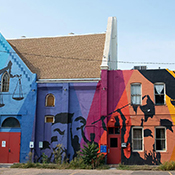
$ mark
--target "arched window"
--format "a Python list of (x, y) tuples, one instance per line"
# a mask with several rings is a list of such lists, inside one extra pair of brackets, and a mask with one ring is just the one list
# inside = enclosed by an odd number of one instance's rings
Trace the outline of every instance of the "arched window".
[(1, 92), (8, 92), (9, 90), (9, 84), (10, 76), (8, 72), (6, 72), (2, 75), (1, 84)]
[(55, 106), (55, 98), (53, 94), (49, 94), (46, 96), (45, 105), (46, 106), (51, 107)]
[(20, 128), (20, 124), (18, 120), (17, 119), (13, 117), (8, 117), (10, 118), (5, 119), (2, 124), (2, 127), (11, 128)]

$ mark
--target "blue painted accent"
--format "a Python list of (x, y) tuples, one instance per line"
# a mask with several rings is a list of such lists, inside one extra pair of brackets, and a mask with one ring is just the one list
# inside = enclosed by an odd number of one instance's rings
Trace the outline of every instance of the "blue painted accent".
[[(21, 128), (2, 128), (0, 124), (0, 132), (21, 132), (20, 162), (26, 162), (30, 150), (29, 147), (29, 142), (34, 139), (34, 132), (35, 128), (34, 121), (35, 123), (36, 103), (37, 88), (36, 81), (36, 74), (33, 74), (21, 59), (15, 52), (8, 42), (6, 41), (4, 37), (0, 34), (0, 52), (0, 59), (0, 70), (7, 67), (8, 63), (11, 62), (12, 64), (11, 68), (9, 68), (5, 71), (9, 72), (11, 74), (9, 86), (9, 92), (2, 92), (2, 96), (0, 96), (0, 103), (1, 101), (1, 97), (3, 100), (4, 106), (0, 108), (0, 123), (1, 125), (3, 121), (9, 117), (13, 117), (15, 118), (20, 122)], [(19, 82), (19, 78), (15, 75), (21, 75), (21, 82), (23, 97), (25, 98), (21, 99), (17, 99), (13, 98), (14, 96), (14, 91), (18, 96), (20, 92), (16, 90), (19, 89), (19, 84), (17, 85)], [(1, 77), (3, 73), (0, 76)]]
[(107, 153), (107, 146), (105, 145), (101, 145), (100, 148), (100, 152), (103, 153)]

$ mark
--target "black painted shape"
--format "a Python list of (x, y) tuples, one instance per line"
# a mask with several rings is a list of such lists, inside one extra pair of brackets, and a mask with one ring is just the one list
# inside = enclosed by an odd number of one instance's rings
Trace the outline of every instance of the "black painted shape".
[(79, 122), (83, 124), (83, 125), (79, 127), (75, 128), (78, 130), (82, 128), (86, 125), (86, 120), (81, 116), (78, 117), (74, 120), (77, 121), (81, 121)]
[(121, 143), (125, 142), (124, 141), (124, 136), (126, 132), (126, 119), (122, 112), (121, 113), (121, 108), (119, 109), (117, 109), (117, 111), (121, 116), (122, 122), (121, 135)]
[[(147, 154), (145, 151), (145, 155), (144, 159), (139, 156), (141, 155), (137, 152), (132, 152), (131, 150), (131, 156), (129, 158), (125, 157), (124, 152), (123, 148), (122, 150), (121, 148), (121, 155), (122, 155), (121, 159), (122, 163), (130, 165), (134, 165), (135, 164), (140, 165), (147, 164), (152, 165), (156, 165), (154, 164), (159, 165), (161, 162), (161, 157), (160, 153), (157, 153), (153, 150), (152, 152)], [(121, 138), (121, 142), (124, 142), (124, 137), (126, 133), (126, 118), (121, 111), (121, 109), (117, 109), (117, 111), (121, 116), (122, 121)], [(130, 128), (128, 140), (126, 142), (128, 146), (129, 143), (132, 148), (131, 135), (131, 130)], [(115, 118), (117, 122), (117, 117), (115, 117)]]
[(66, 130), (62, 131), (58, 128), (57, 128), (53, 130), (55, 131), (53, 132), (57, 131), (60, 135), (64, 135), (65, 131)]
[(75, 113), (70, 114), (72, 113), (58, 113), (60, 114), (56, 114), (55, 117), (55, 122), (51, 125), (57, 124), (55, 123), (60, 123), (65, 124), (72, 123), (72, 118), (74, 114)]
[(115, 126), (120, 126), (119, 119), (117, 115), (115, 118), (116, 123), (115, 121)]
[(10, 60), (7, 66), (7, 67), (4, 68), (0, 70), (0, 74), (4, 73), (5, 71), (9, 70), (9, 75), (11, 72), (12, 62)]
[(144, 137), (149, 137), (149, 136), (153, 138), (152, 131), (149, 129), (145, 129), (144, 132)]
[(43, 141), (43, 148), (39, 148), (42, 150), (43, 149), (48, 149), (46, 148), (51, 149), (50, 147), (50, 143), (47, 141)]
[(51, 143), (54, 142), (58, 141), (57, 136), (53, 136), (52, 138), (51, 136)]
[(86, 143), (88, 143), (92, 144), (94, 142), (95, 145), (98, 147), (98, 143), (96, 142), (93, 141), (95, 140), (95, 133), (90, 133), (90, 141), (87, 139), (83, 130), (83, 126), (81, 129), (81, 133), (83, 138)]
[[(107, 131), (107, 129), (106, 125), (104, 121), (107, 116), (101, 116), (101, 118), (97, 120), (90, 124), (94, 124), (101, 120), (102, 122), (102, 126), (105, 131)], [(111, 113), (107, 115), (109, 115), (113, 113), (114, 112)]]
[(141, 125), (139, 126), (143, 126), (143, 123), (144, 119), (142, 117), (141, 121)]
[[(73, 148), (74, 152), (73, 159), (77, 156), (77, 151), (81, 150), (80, 149), (79, 137), (76, 135), (73, 137), (72, 128), (70, 128), (71, 138), (71, 144)], [(81, 118), (80, 117), (80, 119), (81, 119)]]
[(172, 105), (175, 106), (175, 101), (174, 100), (170, 100)]
[(137, 115), (137, 113), (138, 105), (132, 105), (133, 109)]
[(154, 84), (154, 83), (159, 82), (164, 82), (166, 86), (166, 93), (171, 99), (175, 99), (175, 94), (173, 82), (175, 81), (175, 79), (166, 69), (162, 69), (160, 70), (139, 70), (140, 73), (147, 79)]
[(144, 114), (145, 118), (145, 122), (147, 122), (148, 118), (151, 117), (152, 118), (154, 114), (155, 116), (155, 106), (153, 102), (149, 96), (150, 95), (146, 95), (141, 99), (147, 98), (147, 102), (146, 100), (147, 104), (146, 105), (140, 106), (140, 108)]
[(173, 125), (173, 124), (170, 120), (166, 119), (160, 119), (160, 126), (165, 126), (167, 128), (165, 129), (169, 129), (172, 133), (173, 131), (172, 127)]
[(104, 121), (106, 117), (107, 116), (101, 116), (102, 126), (102, 127), (106, 132), (107, 130), (107, 129), (106, 125)]
[(75, 121), (79, 121), (84, 124), (82, 126), (84, 127), (86, 124), (86, 120), (81, 116), (77, 117), (75, 120)]
[(161, 156), (159, 152), (151, 151), (147, 152), (146, 150), (144, 153), (144, 164), (149, 164), (158, 165), (162, 163), (160, 162)]

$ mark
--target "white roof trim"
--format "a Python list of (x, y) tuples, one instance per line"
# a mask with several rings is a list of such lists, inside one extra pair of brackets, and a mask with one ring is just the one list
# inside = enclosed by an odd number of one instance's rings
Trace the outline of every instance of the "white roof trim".
[(39, 80), (35, 82), (39, 83), (55, 83), (70, 82), (97, 82), (101, 80), (101, 78), (78, 78), (74, 79), (37, 79)]

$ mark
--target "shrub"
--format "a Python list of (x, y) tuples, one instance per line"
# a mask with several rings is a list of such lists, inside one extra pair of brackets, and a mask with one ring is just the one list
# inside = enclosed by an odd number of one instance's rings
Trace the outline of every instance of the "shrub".
[(85, 144), (82, 150), (81, 148), (81, 153), (83, 161), (83, 163), (87, 165), (91, 165), (92, 168), (95, 168), (101, 164), (103, 159), (104, 159), (104, 155), (99, 153), (99, 149), (95, 143), (94, 145), (94, 141), (92, 144), (90, 143), (87, 144), (87, 147)]
[(48, 157), (44, 152), (42, 155), (42, 163), (45, 163), (43, 164), (48, 163)]

